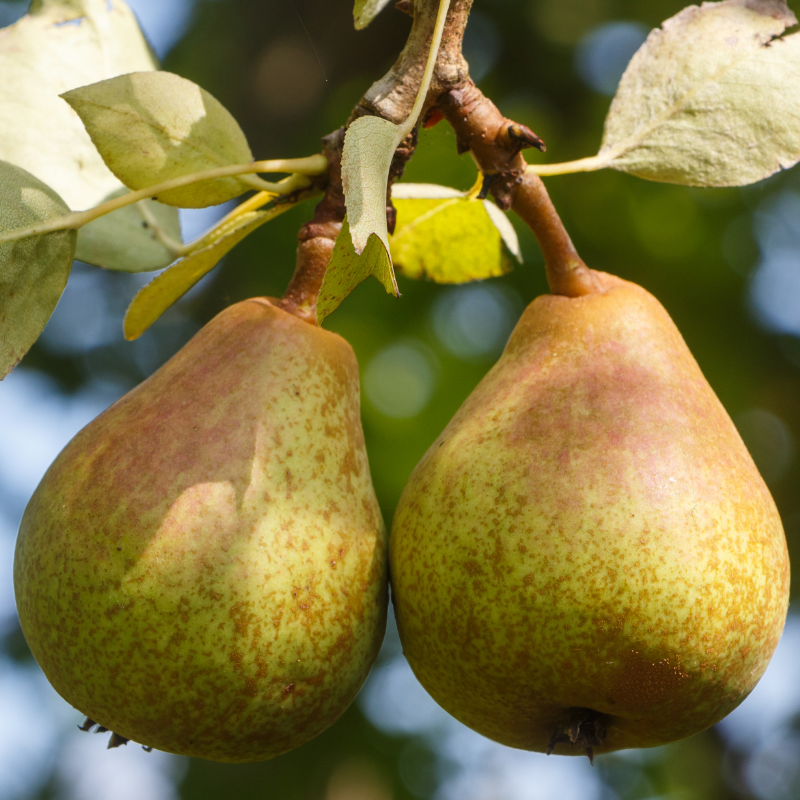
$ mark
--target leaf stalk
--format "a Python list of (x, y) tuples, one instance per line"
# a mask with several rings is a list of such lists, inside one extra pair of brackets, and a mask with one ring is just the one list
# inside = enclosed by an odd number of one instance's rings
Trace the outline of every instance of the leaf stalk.
[(572, 161), (553, 164), (529, 164), (525, 172), (541, 176), (553, 176), (586, 172), (597, 171), (605, 168), (609, 166), (610, 159), (605, 156), (598, 155)]
[[(71, 213), (34, 226), (0, 233), (0, 242), (8, 242), (57, 231), (78, 229), (104, 215), (146, 199), (157, 199), (157, 195), (202, 181), (265, 172), (292, 172), (295, 179), (292, 192), (312, 185), (308, 176), (323, 174), (328, 168), (328, 161), (321, 153), (309, 157), (297, 159), (279, 159), (259, 161), (210, 169), (179, 177), (117, 197), (88, 210)], [(283, 182), (275, 183), (263, 182), (264, 190), (278, 195), (287, 192)]]

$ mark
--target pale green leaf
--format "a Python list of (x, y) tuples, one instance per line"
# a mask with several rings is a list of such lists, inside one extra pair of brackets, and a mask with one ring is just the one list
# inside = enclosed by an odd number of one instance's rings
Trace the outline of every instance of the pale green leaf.
[[(336, 250), (325, 276), (328, 293), (323, 304), (318, 306), (318, 318), (322, 319), (333, 310), (354, 287), (370, 274), (377, 276), (388, 291), (396, 296), (398, 292), (389, 249), (386, 210), (389, 171), (396, 149), (414, 127), (424, 104), (436, 62), (450, 0), (439, 0), (439, 9), (426, 65), (413, 107), (405, 121), (398, 126), (383, 118), (368, 116), (357, 119), (348, 128), (345, 138), (342, 157), (342, 180), (349, 226), (344, 226), (337, 241), (341, 246)], [(344, 231), (348, 231), (346, 247), (341, 238)], [(381, 255), (375, 248), (375, 241), (384, 249)], [(367, 253), (368, 246), (372, 248), (368, 258), (359, 258)]]
[[(75, 231), (59, 231), (0, 244), (0, 379), (9, 373), (37, 339), (51, 315), (66, 285), (74, 256), (77, 236)], [(56, 192), (23, 169), (0, 160), (0, 233), (30, 226), (68, 213), (69, 209)]]
[(439, 283), (456, 284), (498, 276), (507, 272), (510, 266), (503, 252), (502, 238), (483, 201), (459, 195), (451, 198), (427, 199), (393, 199), (397, 214), (397, 225), (390, 242), (392, 253), (396, 264), (405, 275), (414, 279), (427, 278)]
[(753, 183), (800, 161), (800, 34), (775, 39), (797, 21), (782, 0), (729, 0), (689, 7), (665, 22), (660, 30), (654, 30), (629, 64), (607, 117), (602, 146), (594, 167), (608, 166), (653, 180), (698, 186), (727, 186)]
[(335, 244), (333, 252), (324, 277), (317, 304), (317, 319), (320, 323), (337, 308), (344, 299), (363, 281), (371, 275), (378, 277), (388, 293), (398, 296), (398, 291), (396, 281), (386, 249), (377, 236), (370, 237), (360, 256), (354, 249), (347, 219), (345, 219)]
[(355, 28), (359, 30), (367, 27), (380, 12), (391, 0), (355, 0), (354, 15)]
[[(152, 200), (145, 200), (100, 217), (81, 229), (79, 236), (79, 244), (84, 230), (92, 229), (92, 236), (84, 241), (79, 260), (87, 263), (119, 271), (134, 273), (161, 269), (175, 260), (181, 241), (180, 223), (174, 209)], [(123, 187), (114, 196), (125, 194), (128, 190)]]
[(348, 127), (345, 139), (342, 161), (342, 177), (351, 236), (355, 252), (361, 254), (373, 233), (382, 242), (388, 252), (388, 235), (386, 215), (386, 204), (389, 169), (396, 150), (406, 134), (405, 129), (379, 117), (367, 116), (358, 119)]
[(210, 272), (233, 247), (258, 227), (275, 216), (273, 211), (252, 211), (233, 218), (230, 223), (214, 230), (207, 245), (193, 252), (164, 271), (139, 291), (128, 308), (124, 322), (124, 333), (127, 340), (136, 339), (203, 277)]
[[(0, 158), (16, 164), (52, 186), (72, 210), (88, 209), (117, 194), (123, 187), (105, 165), (78, 117), (58, 96), (65, 91), (125, 73), (154, 69), (158, 67), (131, 11), (122, 0), (48, 0), (32, 3), (30, 12), (13, 25), (0, 31)], [(108, 235), (129, 243), (131, 255), (139, 246), (148, 268), (160, 268), (174, 260), (168, 248), (153, 246), (150, 232), (142, 227), (140, 216), (118, 213), (103, 224), (86, 226), (78, 234), (77, 258), (109, 268), (131, 269), (129, 258), (120, 263), (104, 241)], [(177, 211), (164, 208), (154, 213), (163, 223), (166, 230), (177, 231)]]
[(397, 296), (398, 292), (389, 249), (386, 210), (389, 168), (396, 149), (407, 133), (404, 128), (377, 117), (361, 117), (349, 126), (345, 139), (342, 160), (342, 175), (347, 213), (347, 219), (338, 237), (334, 252), (326, 272), (317, 308), (317, 315), (320, 322), (335, 309), (360, 282), (371, 275), (377, 277), (391, 294)]
[[(253, 157), (244, 134), (233, 116), (211, 95), (193, 82), (168, 72), (142, 72), (124, 75), (67, 92), (62, 96), (78, 114), (106, 164), (125, 185), (134, 190), (143, 189), (168, 180), (204, 170), (250, 162)], [(245, 179), (234, 177), (205, 181), (163, 193), (158, 200), (167, 204), (187, 208), (197, 208), (223, 203), (253, 188)]]

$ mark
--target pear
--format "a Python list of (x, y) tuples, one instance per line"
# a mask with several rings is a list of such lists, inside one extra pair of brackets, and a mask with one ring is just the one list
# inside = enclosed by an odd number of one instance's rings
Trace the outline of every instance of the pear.
[(396, 512), (390, 544), (393, 601), (405, 654), (418, 679), (444, 709), (484, 736), (518, 749), (573, 754), (660, 745), (700, 732), (723, 718), (747, 696), (763, 673), (778, 642), (787, 613), (789, 569), (785, 540), (777, 509), (739, 435), (664, 308), (641, 287), (602, 273), (594, 273), (598, 290), (580, 297), (540, 296), (526, 309), (499, 361), (469, 397), (412, 473)]
[(169, 752), (228, 762), (261, 761), (298, 746), (330, 726), (353, 700), (377, 655), (384, 634), (388, 599), (385, 531), (371, 481), (360, 420), (358, 367), (352, 349), (343, 339), (258, 298), (233, 305), (214, 318), (167, 364), (83, 429), (58, 456), (33, 495), (22, 520), (14, 564), (16, 598), (23, 632), (38, 663), (57, 691), (90, 719), (115, 733), (112, 745), (128, 739)]

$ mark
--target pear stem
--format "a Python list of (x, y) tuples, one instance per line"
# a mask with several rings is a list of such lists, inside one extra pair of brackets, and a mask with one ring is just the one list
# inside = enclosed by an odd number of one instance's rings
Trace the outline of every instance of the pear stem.
[(331, 257), (341, 223), (329, 223), (329, 235), (325, 235), (318, 229), (313, 237), (301, 242), (298, 248), (296, 267), (295, 272), (281, 300), (280, 307), (311, 324), (317, 325), (316, 309), (318, 297), (326, 269)]
[(541, 179), (533, 172), (525, 172), (520, 180), (511, 207), (528, 225), (536, 236), (544, 256), (548, 284), (553, 294), (571, 297), (577, 297), (595, 293), (601, 289), (595, 273), (583, 262), (561, 220)]
[(437, 106), (456, 132), (458, 152), (470, 152), (485, 178), (485, 185), (503, 211), (511, 208), (524, 220), (536, 235), (544, 255), (549, 285), (554, 294), (575, 297), (597, 292), (601, 288), (593, 271), (587, 267), (578, 254), (539, 177), (529, 170), (521, 151), (531, 146), (544, 151), (545, 145), (533, 131), (503, 116), (492, 102), (468, 79), (438, 98)]
[(323, 152), (329, 165), (325, 194), (316, 207), (312, 219), (303, 226), (298, 233), (299, 243), (295, 272), (284, 294), (280, 304), (283, 309), (294, 314), (310, 324), (317, 325), (316, 306), (324, 275), (345, 215), (345, 205), (341, 174), (341, 159), (345, 128), (342, 128), (323, 138)]

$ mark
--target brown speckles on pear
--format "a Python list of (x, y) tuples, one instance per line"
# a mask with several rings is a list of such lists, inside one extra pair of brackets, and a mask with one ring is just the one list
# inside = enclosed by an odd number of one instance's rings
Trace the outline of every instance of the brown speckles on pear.
[(641, 288), (606, 275), (604, 292), (579, 298), (543, 296), (530, 305), (513, 334), (502, 358), (468, 399), (413, 472), (397, 510), (390, 547), (395, 610), (406, 657), (423, 684), (444, 708), (483, 734), (511, 746), (545, 751), (566, 708), (591, 709), (612, 718), (598, 752), (666, 742), (703, 730), (732, 710), (755, 685), (777, 643), (788, 606), (788, 562), (782, 529), (773, 501), (734, 427), (661, 305)]
[[(56, 689), (91, 718), (129, 738), (165, 750), (227, 761), (261, 760), (285, 751), (321, 732), (344, 711), (365, 678), (382, 640), (387, 602), (384, 528), (371, 484), (360, 422), (357, 366), (351, 349), (342, 339), (263, 302), (248, 301), (223, 311), (165, 366), (79, 433), (51, 467), (26, 510), (14, 566), (20, 618), (33, 652)], [(293, 685), (288, 704), (281, 692)]]

